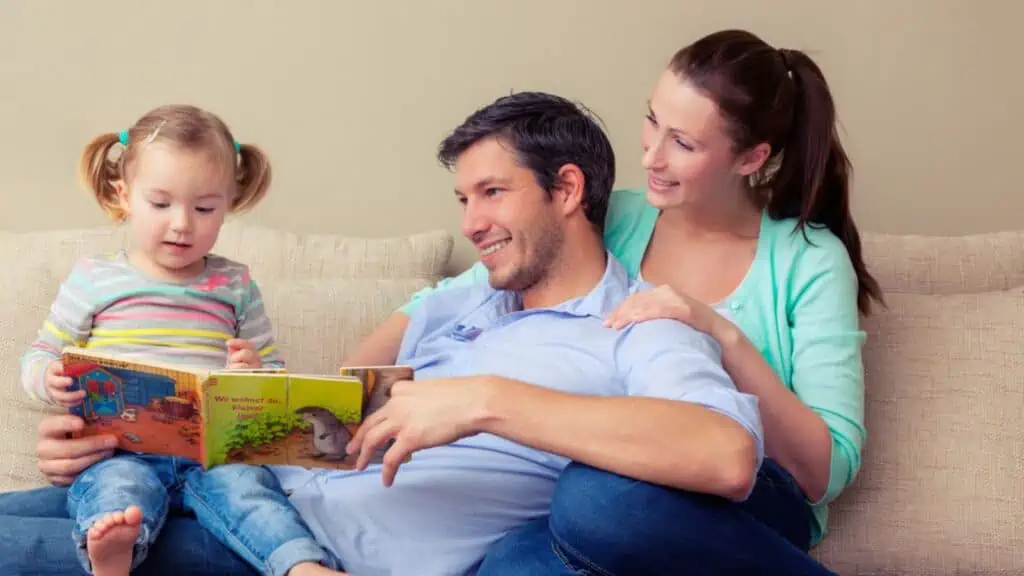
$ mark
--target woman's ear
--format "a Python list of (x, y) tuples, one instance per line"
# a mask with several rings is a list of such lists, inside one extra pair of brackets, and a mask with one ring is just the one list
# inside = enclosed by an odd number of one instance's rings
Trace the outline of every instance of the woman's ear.
[(772, 153), (771, 146), (767, 143), (761, 143), (740, 154), (737, 158), (735, 167), (735, 171), (742, 176), (749, 176), (758, 172), (770, 158)]

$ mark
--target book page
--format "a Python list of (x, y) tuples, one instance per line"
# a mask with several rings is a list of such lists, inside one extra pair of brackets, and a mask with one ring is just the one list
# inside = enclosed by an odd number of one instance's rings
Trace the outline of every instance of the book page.
[[(358, 377), (363, 386), (365, 398), (362, 409), (362, 416), (360, 422), (368, 416), (382, 407), (390, 398), (391, 388), (396, 382), (404, 380), (413, 380), (414, 372), (410, 366), (373, 366), (371, 367), (342, 367), (339, 372), (344, 376)], [(390, 442), (383, 445), (370, 457), (369, 463), (381, 463), (384, 455), (392, 443)], [(351, 436), (357, 432), (359, 424), (347, 426)], [(359, 454), (351, 456), (353, 465)]]
[(351, 378), (220, 372), (212, 375), (203, 391), (207, 425), (204, 432), (205, 462), (208, 467), (228, 463), (238, 463), (316, 467), (348, 467), (344, 450), (347, 441), (340, 432), (347, 423), (358, 423), (364, 398), (362, 384), (358, 379)]
[(201, 376), (197, 373), (92, 355), (82, 351), (64, 352), (62, 359), (66, 374), (72, 378), (71, 390), (86, 390), (86, 397), (82, 404), (70, 409), (70, 413), (80, 416), (87, 424), (81, 436), (109, 434), (117, 436), (120, 449), (133, 452), (176, 456), (201, 461), (201, 415), (199, 395)]

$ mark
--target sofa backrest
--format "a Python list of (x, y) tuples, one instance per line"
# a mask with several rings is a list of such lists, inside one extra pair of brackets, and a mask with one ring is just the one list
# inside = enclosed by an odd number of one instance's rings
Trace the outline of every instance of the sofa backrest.
[(832, 505), (830, 533), (814, 553), (838, 574), (989, 574), (1024, 573), (1024, 232), (1003, 232), (959, 237), (930, 237), (869, 234), (864, 238), (867, 263), (885, 291), (888, 309), (880, 308), (862, 322), (869, 336), (865, 347), (867, 440), (860, 473), (853, 486)]

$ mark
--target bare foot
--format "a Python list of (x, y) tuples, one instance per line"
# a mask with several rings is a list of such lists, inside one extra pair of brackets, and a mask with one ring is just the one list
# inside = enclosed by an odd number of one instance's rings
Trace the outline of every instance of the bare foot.
[(292, 567), (288, 572), (288, 576), (309, 576), (332, 575), (344, 575), (348, 573), (336, 571), (313, 562), (303, 562)]
[(128, 576), (131, 568), (134, 544), (139, 535), (142, 517), (142, 511), (136, 506), (130, 506), (123, 512), (115, 512), (105, 516), (92, 525), (87, 534), (87, 549), (94, 576)]

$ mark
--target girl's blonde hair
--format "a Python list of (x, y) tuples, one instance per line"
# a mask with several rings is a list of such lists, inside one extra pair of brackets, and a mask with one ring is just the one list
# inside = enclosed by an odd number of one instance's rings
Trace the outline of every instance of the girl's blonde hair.
[[(255, 206), (265, 195), (271, 183), (271, 169), (268, 157), (261, 149), (251, 144), (237, 144), (225, 123), (214, 114), (191, 105), (169, 105), (156, 108), (143, 116), (124, 133), (106, 133), (96, 136), (83, 150), (79, 167), (80, 178), (92, 192), (100, 206), (117, 222), (125, 221), (126, 215), (120, 204), (115, 183), (126, 179), (134, 161), (144, 146), (155, 141), (168, 142), (189, 151), (204, 150), (220, 154), (233, 169), (236, 192), (231, 203), (231, 212), (242, 212)], [(114, 148), (120, 148), (120, 153), (113, 156)], [(126, 143), (122, 141), (126, 134)]]

